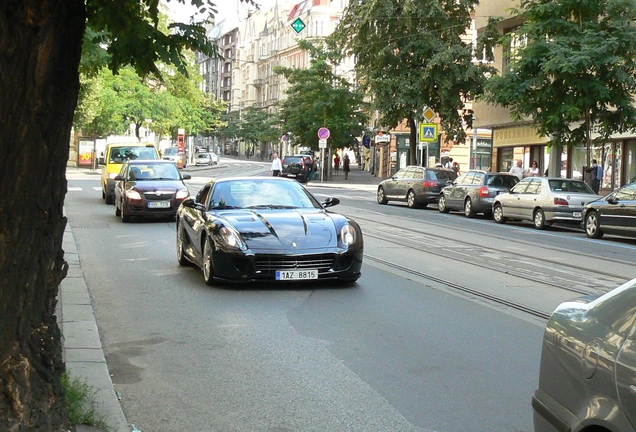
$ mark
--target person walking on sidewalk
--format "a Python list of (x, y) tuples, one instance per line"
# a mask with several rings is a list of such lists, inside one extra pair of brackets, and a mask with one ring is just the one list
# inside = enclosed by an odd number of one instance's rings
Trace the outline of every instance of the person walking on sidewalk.
[(340, 162), (340, 158), (337, 153), (334, 157), (334, 171), (336, 176), (340, 175), (339, 174)]
[(345, 180), (348, 179), (348, 175), (350, 170), (350, 159), (348, 155), (349, 154), (345, 154), (343, 160), (343, 169)]
[(281, 161), (279, 157), (278, 156), (277, 152), (273, 152), (273, 158), (270, 170), (272, 171), (272, 176), (277, 177), (281, 175), (282, 167)]

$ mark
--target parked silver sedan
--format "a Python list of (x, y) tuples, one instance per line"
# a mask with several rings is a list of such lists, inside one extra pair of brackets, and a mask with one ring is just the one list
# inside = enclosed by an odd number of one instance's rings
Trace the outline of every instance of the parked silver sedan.
[(535, 432), (579, 431), (636, 432), (636, 278), (607, 293), (597, 298), (589, 297), (561, 304), (553, 313), (547, 324), (544, 336), (540, 367), (539, 385), (532, 399)]
[(534, 177), (528, 177), (523, 179), (512, 188), (509, 193), (501, 194), (495, 197), (493, 204), (493, 219), (498, 223), (504, 223), (508, 220), (528, 220), (533, 222), (536, 229), (543, 229), (557, 222), (579, 225), (583, 209), (586, 204), (599, 198), (584, 181), (562, 178)]

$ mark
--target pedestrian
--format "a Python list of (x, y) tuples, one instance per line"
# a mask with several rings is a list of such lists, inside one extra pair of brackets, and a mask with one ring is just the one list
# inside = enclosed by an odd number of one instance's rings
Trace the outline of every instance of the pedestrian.
[(281, 161), (279, 157), (278, 156), (277, 152), (273, 152), (273, 158), (270, 170), (272, 171), (272, 176), (276, 177), (281, 175), (282, 167)]
[(339, 175), (340, 161), (339, 155), (337, 154), (335, 154), (334, 159), (334, 171), (336, 176)]
[(350, 160), (348, 154), (345, 154), (343, 160), (343, 168), (345, 180), (348, 179), (348, 175), (350, 170)]
[(453, 169), (453, 157), (449, 158), (447, 162), (444, 166), (445, 168), (449, 169)]
[(540, 171), (538, 165), (539, 164), (535, 161), (531, 161), (531, 166), (526, 174), (527, 177), (539, 177), (540, 175)]
[(523, 179), (525, 174), (522, 165), (522, 160), (517, 160), (516, 165), (512, 167), (509, 171), (509, 175), (510, 174), (517, 176), (520, 180)]
[(453, 166), (452, 168), (455, 173), (459, 176), (460, 174), (460, 168), (459, 163), (455, 162), (453, 162)]
[(590, 173), (591, 181), (591, 186), (593, 191), (597, 194), (599, 193), (601, 181), (603, 177), (603, 167), (597, 163), (597, 159), (592, 159), (592, 166), (585, 170)]

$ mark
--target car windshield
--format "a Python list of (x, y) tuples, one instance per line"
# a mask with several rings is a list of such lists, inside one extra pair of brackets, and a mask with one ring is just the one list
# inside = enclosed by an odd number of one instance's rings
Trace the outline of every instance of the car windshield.
[(123, 146), (121, 147), (114, 147), (110, 152), (109, 163), (123, 163), (129, 160), (144, 159), (158, 159), (156, 150), (151, 147), (130, 146), (130, 147)]
[(486, 184), (488, 186), (500, 186), (504, 187), (511, 188), (519, 181), (516, 176), (500, 175), (492, 175), (487, 177)]
[(172, 148), (168, 148), (164, 150), (164, 155), (167, 156), (173, 156), (178, 154), (178, 148), (174, 147)]
[(128, 174), (128, 179), (131, 180), (180, 180), (180, 176), (176, 165), (169, 163), (164, 164), (137, 164), (131, 165)]
[(548, 181), (551, 191), (556, 192), (586, 193), (594, 194), (591, 188), (586, 184), (580, 181), (571, 180), (565, 179), (554, 179)]
[(320, 204), (298, 183), (294, 181), (287, 181), (260, 179), (241, 179), (237, 180), (220, 181), (215, 184), (209, 204), (209, 208), (213, 210), (232, 209), (284, 209), (307, 208), (321, 208)]

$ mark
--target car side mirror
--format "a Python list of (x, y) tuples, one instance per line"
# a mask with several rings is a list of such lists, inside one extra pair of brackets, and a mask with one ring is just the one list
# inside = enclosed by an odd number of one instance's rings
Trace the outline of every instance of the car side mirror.
[(190, 174), (182, 174), (182, 179), (184, 180), (188, 180), (192, 178)]
[(340, 204), (340, 200), (338, 198), (330, 197), (329, 196), (322, 204), (323, 208), (331, 207), (336, 205)]
[(114, 179), (114, 180), (119, 181), (125, 180), (123, 179), (125, 178), (121, 175), (117, 175)]

